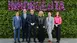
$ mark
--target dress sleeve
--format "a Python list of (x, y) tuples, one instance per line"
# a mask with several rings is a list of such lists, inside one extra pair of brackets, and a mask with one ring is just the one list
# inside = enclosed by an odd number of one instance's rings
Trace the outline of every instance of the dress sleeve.
[(60, 16), (60, 23), (58, 24), (62, 24), (62, 18)]

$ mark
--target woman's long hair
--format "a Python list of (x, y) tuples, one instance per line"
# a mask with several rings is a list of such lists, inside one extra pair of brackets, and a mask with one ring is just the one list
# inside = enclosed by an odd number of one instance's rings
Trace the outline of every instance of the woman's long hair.
[(56, 12), (55, 18), (57, 15), (57, 13), (59, 14), (58, 17), (62, 17), (61, 16), (59, 13), (59, 12)]

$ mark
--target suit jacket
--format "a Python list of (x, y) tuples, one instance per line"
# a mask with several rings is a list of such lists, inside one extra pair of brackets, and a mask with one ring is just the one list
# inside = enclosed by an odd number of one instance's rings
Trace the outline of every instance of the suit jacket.
[(29, 14), (27, 20), (30, 27), (31, 23), (35, 23), (35, 26), (37, 22), (37, 18), (36, 15), (33, 15)]
[(27, 25), (28, 25), (28, 20), (27, 22), (28, 14), (26, 14), (26, 19), (24, 19), (24, 15), (22, 13), (21, 18), (22, 22), (22, 26)]
[(48, 18), (47, 16), (46, 21), (46, 28), (51, 27), (53, 30), (54, 26), (54, 18), (52, 17)]
[(18, 28), (20, 28), (22, 24), (21, 18), (20, 16), (18, 20), (16, 16), (14, 16), (13, 19), (13, 27)]

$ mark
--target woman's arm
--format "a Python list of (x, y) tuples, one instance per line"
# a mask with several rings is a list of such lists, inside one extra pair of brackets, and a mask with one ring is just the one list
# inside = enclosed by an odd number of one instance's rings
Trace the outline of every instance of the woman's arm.
[(62, 24), (62, 18), (60, 16), (60, 23), (58, 24)]

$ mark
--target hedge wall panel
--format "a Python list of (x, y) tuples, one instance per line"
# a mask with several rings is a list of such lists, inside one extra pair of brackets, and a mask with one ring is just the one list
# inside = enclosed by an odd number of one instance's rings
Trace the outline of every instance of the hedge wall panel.
[[(62, 17), (63, 21), (61, 29), (61, 37), (66, 38), (77, 38), (77, 0), (64, 0), (65, 5), (65, 9), (67, 10), (63, 11), (60, 11), (60, 13)], [(12, 22), (12, 18), (15, 14), (16, 11), (8, 11), (8, 7), (7, 9), (8, 5), (8, 1), (6, 0), (0, 0), (0, 38), (12, 38), (13, 37), (13, 33)], [(47, 12), (45, 12), (45, 16), (47, 16)], [(53, 12), (53, 17), (55, 14), (55, 12)], [(45, 0), (48, 2), (50, 1)], [(37, 14), (37, 13), (38, 12), (34, 13)], [(55, 35), (55, 33), (53, 34)], [(21, 11), (20, 12), (21, 14)], [(54, 37), (55, 37), (56, 36), (54, 36)]]

